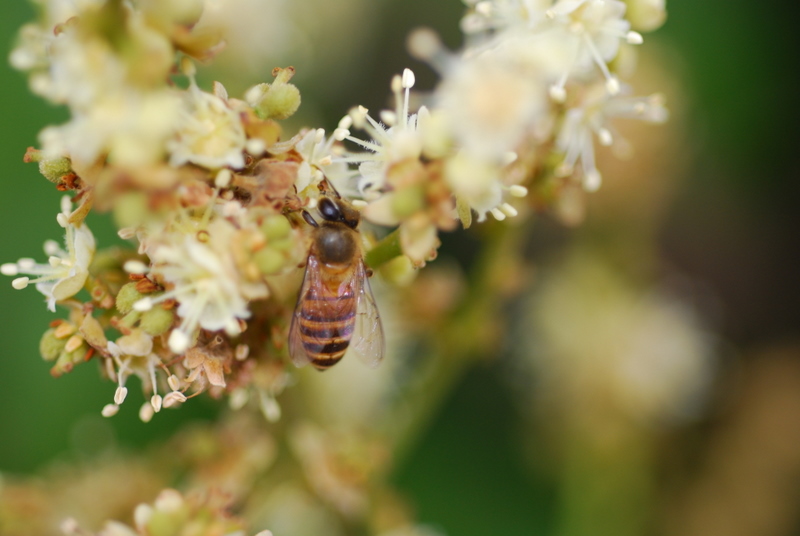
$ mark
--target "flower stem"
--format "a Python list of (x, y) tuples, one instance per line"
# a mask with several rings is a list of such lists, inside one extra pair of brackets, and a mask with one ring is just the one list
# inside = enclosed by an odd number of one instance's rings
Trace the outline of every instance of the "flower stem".
[(378, 242), (365, 256), (365, 262), (370, 268), (375, 269), (398, 256), (402, 255), (402, 251), (400, 241), (399, 229), (396, 229)]

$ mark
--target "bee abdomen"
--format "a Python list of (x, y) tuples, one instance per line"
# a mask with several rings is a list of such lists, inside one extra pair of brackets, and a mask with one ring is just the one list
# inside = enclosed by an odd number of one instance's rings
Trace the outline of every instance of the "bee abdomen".
[(347, 350), (354, 330), (355, 320), (354, 312), (348, 313), (343, 319), (323, 319), (308, 315), (303, 311), (300, 316), (300, 332), (304, 348), (314, 366), (319, 369), (326, 369), (335, 364), (343, 357)]

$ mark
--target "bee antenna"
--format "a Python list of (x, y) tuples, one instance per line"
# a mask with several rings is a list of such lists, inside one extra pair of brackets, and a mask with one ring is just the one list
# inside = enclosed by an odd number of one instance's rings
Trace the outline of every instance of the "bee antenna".
[(305, 210), (303, 210), (302, 213), (303, 218), (307, 223), (315, 228), (319, 226), (318, 224), (311, 214)]
[(333, 193), (334, 195), (337, 199), (341, 199), (341, 195), (339, 193), (330, 181), (329, 181), (326, 176), (323, 180), (326, 186), (326, 189)]

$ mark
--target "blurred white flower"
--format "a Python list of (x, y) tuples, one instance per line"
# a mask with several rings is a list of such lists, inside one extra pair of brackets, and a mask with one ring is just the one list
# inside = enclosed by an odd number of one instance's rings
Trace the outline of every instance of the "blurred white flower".
[(646, 97), (611, 96), (599, 84), (586, 91), (581, 102), (575, 107), (567, 110), (556, 140), (557, 149), (565, 154), (564, 160), (556, 171), (558, 175), (565, 176), (572, 174), (579, 159), (583, 170), (582, 182), (586, 191), (596, 191), (602, 183), (602, 177), (596, 166), (594, 148), (595, 135), (601, 145), (615, 147), (622, 154), (629, 152), (630, 144), (618, 134), (609, 120), (616, 118), (638, 119), (646, 122), (659, 123), (665, 122), (669, 114), (663, 104), (663, 97), (658, 94)]
[(239, 113), (229, 107), (223, 99), (217, 96), (200, 90), (193, 81), (190, 87), (184, 94), (184, 107), (180, 118), (176, 137), (168, 143), (171, 165), (178, 166), (190, 162), (211, 169), (230, 167), (236, 169), (244, 167), (244, 152), (246, 137)]
[(650, 423), (681, 419), (695, 412), (714, 372), (713, 341), (692, 309), (665, 292), (638, 290), (607, 266), (601, 258), (580, 252), (546, 275), (533, 302), (533, 331), (531, 337), (531, 357), (543, 383), (543, 392), (558, 397), (562, 404), (578, 412), (602, 407), (638, 421)]
[[(369, 198), (371, 192), (380, 192), (385, 185), (388, 171), (391, 165), (406, 160), (418, 160), (424, 151), (420, 129), (424, 122), (424, 117), (428, 112), (424, 107), (416, 114), (409, 114), (409, 94), (416, 81), (412, 70), (405, 69), (402, 76), (396, 75), (393, 79), (391, 85), (396, 105), (395, 110), (381, 112), (379, 121), (370, 116), (367, 109), (360, 106), (354, 109), (340, 123), (339, 127), (334, 134), (337, 139), (351, 141), (370, 152), (351, 152), (333, 161), (357, 164), (361, 177), (358, 187), (361, 192)], [(370, 139), (365, 140), (352, 136), (349, 130), (351, 126), (366, 132)]]
[(224, 218), (216, 218), (210, 222), (206, 230), (183, 232), (179, 230), (158, 232), (145, 239), (145, 251), (151, 259), (152, 265), (149, 276), (164, 280), (171, 289), (155, 298), (143, 298), (134, 307), (138, 310), (149, 310), (153, 305), (171, 298), (178, 302), (177, 313), (181, 318), (180, 327), (172, 331), (169, 340), (170, 348), (176, 353), (182, 353), (189, 348), (198, 328), (214, 331), (223, 330), (232, 335), (240, 332), (239, 320), (249, 318), (249, 301), (267, 297), (269, 291), (262, 280), (249, 281), (240, 272), (234, 260), (231, 246), (236, 228)]
[(13, 263), (3, 264), (0, 270), (4, 275), (13, 276), (20, 274), (39, 276), (35, 278), (19, 277), (12, 282), (13, 288), (22, 289), (35, 282), (36, 289), (47, 297), (47, 306), (50, 311), (55, 311), (55, 303), (76, 295), (83, 287), (89, 275), (88, 269), (95, 251), (95, 238), (85, 223), (74, 224), (69, 222), (71, 202), (68, 196), (63, 196), (61, 205), (62, 210), (57, 217), (57, 221), (61, 227), (65, 229), (65, 250), (54, 241), (45, 241), (44, 250), (49, 257), (47, 264), (37, 264), (33, 259), (25, 258)]

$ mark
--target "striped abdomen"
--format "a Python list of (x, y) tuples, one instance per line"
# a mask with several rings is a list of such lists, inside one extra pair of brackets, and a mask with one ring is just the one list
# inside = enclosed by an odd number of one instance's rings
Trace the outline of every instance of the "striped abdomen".
[(349, 286), (341, 295), (325, 295), (317, 292), (311, 291), (306, 295), (301, 305), (299, 317), (299, 330), (304, 348), (312, 363), (317, 369), (324, 370), (334, 365), (343, 357), (347, 350), (354, 331), (357, 302), (353, 286)]

